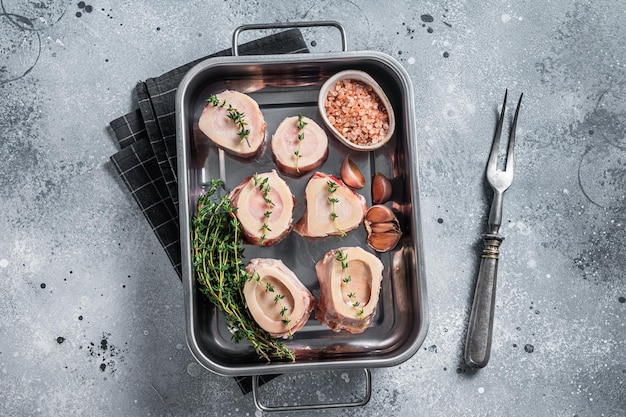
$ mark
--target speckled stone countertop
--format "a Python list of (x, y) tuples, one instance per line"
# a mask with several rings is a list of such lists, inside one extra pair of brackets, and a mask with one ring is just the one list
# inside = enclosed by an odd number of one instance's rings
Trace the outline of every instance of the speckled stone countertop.
[[(430, 317), (429, 333), (418, 353), (400, 366), (372, 370), (372, 399), (364, 408), (302, 412), (297, 415), (430, 416), (626, 416), (626, 64), (626, 9), (621, 1), (407, 1), (381, 2), (358, 0), (272, 2), (257, 0), (170, 2), (97, 0), (92, 2), (0, 0), (0, 416), (261, 416), (249, 395), (243, 395), (233, 379), (216, 375), (196, 364), (185, 343), (182, 287), (157, 239), (108, 160), (118, 150), (107, 123), (136, 107), (131, 92), (137, 82), (230, 46), (232, 30), (245, 23), (336, 19), (347, 28), (349, 50), (378, 50), (395, 57), (409, 73), (415, 89), (421, 196)], [(517, 129), (516, 177), (505, 197), (502, 250), (491, 360), (486, 368), (474, 372), (463, 364), (463, 347), (490, 198), (483, 174), (503, 93), (508, 87), (510, 98), (525, 94)], [(333, 401), (358, 394), (360, 373), (340, 372), (330, 376), (280, 377), (261, 387), (269, 398), (287, 397), (284, 402)], [(312, 52), (324, 52), (331, 35), (304, 34)]]

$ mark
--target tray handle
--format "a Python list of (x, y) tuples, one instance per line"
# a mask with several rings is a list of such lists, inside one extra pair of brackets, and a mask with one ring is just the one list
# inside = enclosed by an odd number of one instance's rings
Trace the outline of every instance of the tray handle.
[(254, 403), (257, 409), (263, 412), (275, 412), (294, 411), (313, 410), (332, 409), (343, 408), (360, 407), (366, 405), (371, 398), (372, 389), (371, 386), (371, 371), (364, 367), (365, 377), (365, 393), (363, 398), (354, 402), (322, 404), (300, 405), (292, 405), (272, 407), (262, 404), (259, 398), (259, 375), (254, 375), (252, 378), (252, 390)]
[(239, 45), (239, 36), (243, 31), (254, 30), (280, 29), (287, 28), (318, 27), (334, 27), (338, 29), (341, 35), (342, 48), (343, 52), (347, 52), (347, 37), (345, 29), (339, 22), (333, 21), (312, 21), (308, 22), (304, 21), (305, 22), (289, 22), (267, 23), (242, 25), (235, 29), (232, 39), (232, 52), (233, 56), (239, 56), (238, 43)]

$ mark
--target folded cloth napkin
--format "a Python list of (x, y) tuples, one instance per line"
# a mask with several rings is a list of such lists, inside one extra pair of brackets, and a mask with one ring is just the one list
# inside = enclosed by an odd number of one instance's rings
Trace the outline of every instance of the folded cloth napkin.
[[(167, 254), (177, 274), (181, 279), (181, 254), (178, 210), (175, 97), (178, 86), (183, 77), (194, 65), (207, 58), (232, 55), (232, 50), (228, 49), (194, 61), (154, 78), (138, 83), (135, 89), (139, 108), (110, 122), (111, 127), (121, 150), (110, 157), (111, 161), (142, 211)], [(241, 55), (253, 55), (295, 53), (309, 52), (299, 29), (291, 29), (238, 46)], [(251, 377), (241, 377), (235, 379), (244, 393), (251, 392)], [(263, 376), (259, 378), (261, 384), (276, 376)]]

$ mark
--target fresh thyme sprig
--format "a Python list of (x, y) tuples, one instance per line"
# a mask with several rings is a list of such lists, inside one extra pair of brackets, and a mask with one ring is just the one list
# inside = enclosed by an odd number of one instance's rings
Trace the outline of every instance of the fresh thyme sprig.
[[(238, 134), (240, 139), (240, 143), (247, 142), (248, 146), (251, 146), (248, 138), (250, 134), (250, 130), (245, 127), (249, 124), (244, 120), (245, 114), (240, 112), (230, 104), (228, 104), (227, 111), (228, 112), (227, 117), (235, 123), (238, 129)], [(225, 100), (221, 102), (219, 100), (215, 94), (212, 94), (206, 101), (216, 107), (224, 108), (227, 104)]]
[(299, 165), (299, 159), (301, 156), (301, 144), (304, 139), (304, 131), (303, 133), (304, 126), (308, 124), (307, 122), (303, 120), (303, 116), (299, 112), (298, 117), (298, 122), (297, 126), (298, 130), (298, 140), (297, 149), (294, 154), (295, 154), (295, 168), (297, 172), (300, 172)]
[(331, 205), (331, 211), (330, 216), (336, 228), (340, 233), (340, 237), (345, 237), (346, 233), (339, 227), (337, 220), (338, 216), (335, 211), (335, 204), (339, 202), (339, 198), (335, 197), (335, 193), (338, 188), (338, 184), (331, 180), (327, 180), (327, 190), (330, 195), (328, 199)]
[(266, 233), (272, 231), (269, 227), (269, 219), (272, 213), (271, 209), (275, 206), (275, 205), (269, 197), (270, 191), (269, 179), (266, 177), (261, 179), (256, 172), (253, 177), (254, 185), (259, 187), (259, 189), (263, 194), (263, 199), (266, 204), (266, 210), (264, 214), (264, 222), (261, 228), (262, 233), (260, 239), (260, 243), (263, 244), (266, 239)]
[(192, 221), (192, 263), (200, 290), (225, 316), (232, 330), (232, 336), (235, 342), (247, 339), (260, 357), (270, 362), (270, 358), (279, 358), (295, 360), (294, 353), (283, 343), (276, 340), (258, 325), (245, 305), (243, 290), (246, 282), (250, 277), (243, 264), (243, 245), (239, 222), (233, 214), (236, 209), (226, 195), (220, 197), (216, 195), (224, 184), (222, 180), (213, 179), (204, 195), (199, 196), (197, 211)]
[(259, 284), (264, 286), (266, 292), (275, 293), (274, 298), (274, 304), (280, 308), (281, 323), (287, 327), (288, 331), (288, 337), (291, 338), (293, 337), (292, 326), (290, 326), (291, 320), (287, 315), (288, 307), (284, 305), (283, 301), (286, 295), (276, 292), (275, 287), (270, 283), (264, 282), (261, 278), (259, 274), (255, 271), (253, 277)]
[[(347, 292), (347, 296), (349, 299), (351, 304), (355, 309), (360, 318), (363, 319), (364, 317), (364, 312), (363, 308), (360, 308), (360, 301), (355, 300), (356, 294), (350, 290), (349, 284), (351, 281), (351, 276), (346, 274), (342, 279), (342, 281), (345, 285)], [(348, 268), (347, 255), (343, 250), (337, 250), (336, 260), (341, 263), (342, 271), (345, 274)]]

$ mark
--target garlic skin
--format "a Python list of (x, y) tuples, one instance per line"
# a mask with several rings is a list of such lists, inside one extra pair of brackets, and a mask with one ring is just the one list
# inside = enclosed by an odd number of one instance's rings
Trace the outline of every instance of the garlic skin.
[(383, 204), (389, 200), (391, 196), (392, 192), (392, 185), (389, 179), (385, 177), (382, 173), (377, 172), (374, 176), (371, 188), (372, 200), (374, 204)]
[(382, 205), (374, 205), (368, 209), (366, 215), (366, 219), (371, 223), (386, 223), (390, 222), (397, 221), (396, 217), (391, 209), (386, 206)]
[(374, 205), (368, 209), (364, 221), (364, 226), (367, 232), (367, 242), (370, 247), (378, 252), (386, 252), (396, 247), (402, 235), (399, 222), (392, 210), (386, 206), (382, 205)]
[(353, 161), (351, 160), (349, 155), (346, 155), (342, 163), (341, 170), (341, 177), (345, 184), (354, 189), (362, 189), (365, 185), (365, 178), (362, 173)]

